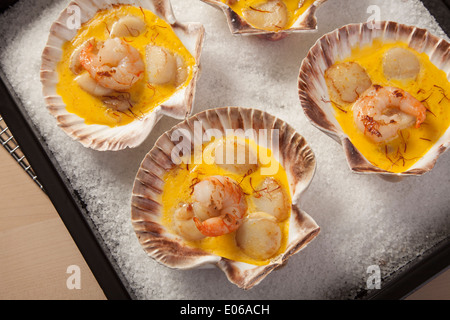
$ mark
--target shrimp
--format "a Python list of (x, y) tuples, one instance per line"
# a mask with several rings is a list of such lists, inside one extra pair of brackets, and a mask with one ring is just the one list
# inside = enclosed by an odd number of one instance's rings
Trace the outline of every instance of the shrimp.
[(87, 40), (82, 44), (74, 49), (70, 58), (70, 62), (69, 69), (74, 73), (72, 74), (78, 75), (82, 73), (85, 70), (81, 63), (80, 59), (80, 55), (82, 51), (90, 45), (92, 45), (96, 42), (94, 38), (91, 38)]
[(122, 93), (124, 94), (109, 95), (105, 95), (102, 97), (102, 101), (106, 107), (108, 107), (114, 109), (118, 111), (123, 112), (132, 108), (133, 106), (130, 94), (128, 93)]
[(365, 92), (356, 102), (353, 107), (353, 112), (354, 120), (359, 130), (376, 143), (387, 142), (398, 136), (400, 130), (407, 128), (413, 125), (417, 128), (425, 121), (427, 110), (423, 104), (408, 93), (400, 88), (392, 87), (383, 87), (378, 85), (374, 85)]
[[(240, 225), (247, 210), (247, 205), (243, 191), (235, 181), (225, 176), (211, 176), (200, 182), (194, 186), (193, 197), (194, 199), (193, 208), (195, 215), (193, 219), (198, 230), (205, 236), (214, 237), (230, 233), (236, 230)], [(205, 218), (203, 221), (199, 219), (199, 216)]]
[(126, 91), (132, 88), (139, 80), (143, 78), (145, 70), (145, 66), (140, 54), (135, 48), (124, 42), (119, 38), (112, 38), (102, 42), (98, 42), (96, 45), (91, 42), (86, 45), (81, 51), (79, 59), (82, 65), (96, 82), (102, 86), (117, 91)]

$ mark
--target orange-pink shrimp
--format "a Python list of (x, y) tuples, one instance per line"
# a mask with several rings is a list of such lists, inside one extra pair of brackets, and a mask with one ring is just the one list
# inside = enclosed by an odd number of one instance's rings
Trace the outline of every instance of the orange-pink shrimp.
[(225, 176), (212, 176), (198, 183), (194, 186), (193, 197), (194, 198), (193, 207), (195, 214), (194, 221), (199, 231), (206, 236), (213, 237), (219, 236), (233, 232), (240, 226), (247, 209), (247, 205), (243, 191), (235, 181)]
[(81, 65), (86, 69), (94, 80), (103, 87), (119, 91), (126, 91), (132, 88), (139, 80), (143, 78), (145, 70), (145, 65), (141, 56), (137, 49), (136, 49), (119, 38), (110, 38), (103, 42), (89, 42), (81, 51), (79, 57)]
[(378, 85), (374, 85), (366, 90), (356, 102), (353, 107), (353, 112), (354, 120), (359, 130), (376, 143), (387, 142), (398, 136), (400, 130), (407, 128), (414, 125), (417, 129), (425, 121), (427, 110), (423, 104), (407, 92), (399, 88), (393, 87), (383, 87)]

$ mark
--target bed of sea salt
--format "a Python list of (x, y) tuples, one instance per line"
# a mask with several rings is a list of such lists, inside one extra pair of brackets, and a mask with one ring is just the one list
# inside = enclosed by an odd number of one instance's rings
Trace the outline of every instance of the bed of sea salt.
[(388, 276), (441, 240), (449, 236), (450, 224), (450, 199), (448, 191), (450, 180), (450, 153), (444, 154), (431, 172), (423, 176), (410, 178), (399, 183), (390, 183), (375, 176), (359, 175), (350, 172), (340, 145), (318, 130), (307, 121), (300, 107), (297, 91), (297, 78), (300, 65), (308, 50), (321, 35), (348, 23), (366, 22), (373, 12), (368, 12), (369, 6), (379, 6), (382, 20), (391, 20), (427, 28), (439, 36), (446, 36), (434, 19), (418, 0), (380, 1), (329, 0), (318, 11), (318, 32), (292, 35), (282, 41), (270, 42), (256, 38), (231, 35), (222, 12), (198, 0), (172, 0), (175, 15), (180, 22), (199, 21), (205, 25), (206, 37), (201, 61), (202, 71), (196, 96), (194, 113), (210, 108), (234, 105), (263, 109), (286, 121), (300, 132), (311, 145), (317, 158), (317, 170), (314, 180), (303, 198), (303, 209), (311, 215), (321, 227), (321, 233), (309, 246), (293, 257), (285, 267), (272, 273), (252, 290), (244, 291), (229, 283), (224, 274), (218, 269), (180, 271), (167, 268), (157, 263), (146, 255), (140, 246), (130, 223), (130, 197), (134, 178), (141, 161), (159, 135), (176, 124), (175, 120), (163, 118), (143, 145), (136, 149), (117, 152), (97, 152), (83, 147), (66, 136), (46, 110), (41, 92), (39, 73), (41, 55), (52, 23), (67, 4), (67, 0), (23, 0), (0, 17), (0, 65), (22, 101), (27, 112), (65, 174), (86, 205), (89, 217), (93, 222), (125, 279), (130, 292), (138, 299), (350, 299), (366, 286), (367, 268), (372, 265), (380, 266), (382, 278)]

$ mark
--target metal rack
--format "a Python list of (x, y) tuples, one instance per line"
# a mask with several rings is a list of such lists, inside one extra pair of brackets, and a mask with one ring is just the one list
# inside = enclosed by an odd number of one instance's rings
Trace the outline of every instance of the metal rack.
[(42, 191), (46, 192), (45, 191), (42, 185), (39, 181), (38, 178), (29, 163), (25, 156), (22, 152), (17, 142), (14, 138), (12, 134), (4, 120), (0, 114), (0, 142), (2, 145), (15, 160), (39, 187)]

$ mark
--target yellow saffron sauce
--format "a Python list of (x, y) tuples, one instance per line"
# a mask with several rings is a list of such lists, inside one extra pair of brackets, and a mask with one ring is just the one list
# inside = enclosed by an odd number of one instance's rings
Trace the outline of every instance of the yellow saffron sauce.
[[(289, 29), (298, 18), (316, 1), (314, 0), (306, 0), (302, 1), (296, 0), (281, 0), (286, 6), (288, 13), (288, 24), (279, 30), (284, 30)], [(248, 10), (255, 10), (254, 8), (263, 3), (267, 2), (267, 0), (238, 0), (233, 4), (229, 4), (230, 8), (240, 16), (244, 19), (243, 11)], [(221, 0), (222, 2), (227, 3), (227, 0)]]
[[(93, 124), (106, 125), (112, 127), (124, 125), (141, 118), (168, 99), (178, 90), (186, 86), (193, 77), (193, 67), (196, 63), (195, 59), (185, 47), (170, 25), (150, 11), (142, 8), (127, 5), (115, 6), (111, 9), (99, 11), (91, 20), (83, 24), (74, 38), (63, 45), (62, 57), (57, 67), (57, 71), (59, 75), (59, 81), (57, 85), (57, 92), (62, 98), (68, 111), (77, 115), (84, 119), (86, 124)], [(180, 56), (184, 61), (188, 74), (185, 82), (177, 87), (171, 83), (162, 85), (150, 84), (146, 72), (144, 77), (129, 90), (132, 106), (126, 111), (120, 112), (106, 107), (100, 98), (92, 95), (83, 90), (75, 80), (76, 76), (70, 69), (71, 56), (74, 50), (88, 40), (94, 38), (99, 41), (103, 41), (109, 38), (110, 31), (114, 23), (121, 18), (129, 15), (136, 16), (144, 21), (146, 26), (139, 36), (120, 37), (124, 41), (138, 50), (144, 62), (146, 45), (151, 44), (165, 48), (171, 52)]]
[[(337, 121), (348, 136), (353, 144), (362, 154), (365, 158), (375, 166), (390, 172), (397, 173), (405, 172), (427, 153), (430, 148), (434, 145), (450, 126), (450, 84), (444, 71), (437, 68), (425, 53), (419, 53), (409, 48), (407, 44), (402, 42), (384, 43), (376, 39), (373, 44), (359, 48), (354, 48), (350, 56), (344, 60), (335, 63), (354, 61), (364, 68), (374, 84), (401, 88), (423, 103), (427, 110), (426, 119), (419, 128), (411, 127), (400, 131), (399, 136), (395, 139), (383, 144), (377, 144), (368, 139), (355, 125), (352, 110), (352, 104), (338, 104), (332, 101)], [(420, 61), (421, 71), (415, 79), (401, 80), (387, 79), (383, 72), (383, 56), (390, 49), (396, 47), (404, 48), (414, 53)]]
[[(167, 172), (164, 179), (165, 183), (162, 194), (163, 214), (160, 222), (170, 231), (176, 234), (173, 228), (175, 208), (181, 203), (192, 203), (193, 186), (206, 177), (217, 175), (227, 176), (237, 182), (245, 194), (248, 206), (247, 214), (256, 211), (252, 198), (258, 185), (267, 177), (272, 177), (277, 180), (285, 191), (291, 204), (291, 197), (288, 180), (285, 170), (273, 156), (271, 150), (257, 145), (253, 140), (245, 139), (246, 143), (257, 152), (259, 165), (257, 170), (245, 175), (239, 175), (226, 170), (215, 164), (208, 149), (213, 142), (205, 144), (191, 157), (190, 161), (185, 161), (175, 168)], [(286, 250), (289, 232), (289, 217), (278, 223), (282, 234), (281, 245), (277, 253), (269, 259), (263, 260), (258, 260), (247, 255), (237, 246), (235, 238), (236, 231), (217, 237), (207, 237), (201, 240), (191, 241), (184, 240), (188, 246), (201, 249), (206, 252), (236, 261), (257, 265), (266, 265), (275, 257), (281, 254)], [(221, 138), (222, 139), (236, 139), (235, 135)]]

